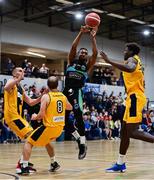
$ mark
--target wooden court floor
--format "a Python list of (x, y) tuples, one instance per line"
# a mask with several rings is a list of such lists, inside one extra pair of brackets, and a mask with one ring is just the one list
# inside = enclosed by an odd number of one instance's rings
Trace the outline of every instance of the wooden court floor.
[(154, 179), (154, 144), (147, 143), (135, 140), (132, 140), (128, 153), (127, 158), (127, 172), (123, 173), (105, 173), (104, 169), (110, 166), (114, 162), (116, 161), (118, 151), (119, 141), (111, 140), (100, 140), (96, 141), (88, 141), (88, 150), (87, 157), (83, 160), (78, 160), (77, 157), (78, 150), (75, 142), (53, 142), (56, 150), (56, 157), (58, 161), (61, 165), (61, 169), (55, 173), (49, 173), (48, 169), (50, 161), (46, 152), (45, 148), (34, 148), (31, 159), (37, 169), (37, 173), (30, 176), (22, 176), (14, 178), (15, 172), (15, 167), (21, 152), (23, 144), (4, 144), (0, 145), (0, 179), (110, 179), (114, 180), (135, 179), (143, 179), (147, 180), (150, 179)]

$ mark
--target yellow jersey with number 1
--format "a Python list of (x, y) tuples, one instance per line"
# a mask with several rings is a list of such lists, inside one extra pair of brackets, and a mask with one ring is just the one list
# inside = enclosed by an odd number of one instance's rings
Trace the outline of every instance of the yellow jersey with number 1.
[(64, 126), (65, 124), (65, 115), (66, 103), (66, 99), (65, 95), (62, 94), (64, 93), (58, 92), (49, 92), (48, 94), (50, 98), (50, 101), (48, 107), (47, 107), (45, 115), (43, 119), (43, 124), (46, 126), (54, 127), (57, 126)]
[(126, 89), (127, 94), (138, 92), (139, 93), (144, 93), (145, 88), (144, 85), (145, 87), (144, 78), (144, 74), (143, 70), (144, 70), (140, 59), (138, 55), (136, 55), (132, 57), (137, 61), (137, 66), (135, 70), (136, 71), (130, 72), (132, 73), (124, 72), (123, 71), (123, 76), (124, 82)]

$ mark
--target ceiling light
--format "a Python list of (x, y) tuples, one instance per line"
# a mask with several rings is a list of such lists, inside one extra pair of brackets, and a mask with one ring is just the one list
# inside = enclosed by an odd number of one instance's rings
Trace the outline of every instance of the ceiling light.
[(144, 30), (143, 33), (145, 36), (149, 36), (150, 35), (150, 31), (148, 30)]
[(84, 10), (87, 12), (91, 12), (102, 13), (100, 14), (104, 13), (107, 13), (107, 11), (104, 11), (99, 9), (93, 8), (88, 9)]
[(134, 22), (140, 24), (146, 24), (146, 22), (136, 19), (131, 19), (128, 21)]
[(75, 18), (77, 19), (81, 19), (83, 16), (83, 14), (79, 12), (75, 13)]
[(74, 11), (66, 11), (66, 13), (74, 15), (77, 13)]
[(63, 4), (69, 4), (73, 5), (75, 3), (65, 0), (57, 0), (55, 1)]
[(147, 26), (154, 27), (154, 24), (150, 24)]
[(46, 58), (46, 56), (38, 53), (30, 52), (32, 51), (27, 51), (27, 55), (28, 54), (40, 57), (45, 58)]
[(121, 19), (126, 19), (127, 17), (120, 15), (112, 13), (110, 13), (106, 15), (110, 16)]
[(53, 6), (48, 7), (53, 10), (57, 10), (61, 7), (57, 5), (53, 5)]

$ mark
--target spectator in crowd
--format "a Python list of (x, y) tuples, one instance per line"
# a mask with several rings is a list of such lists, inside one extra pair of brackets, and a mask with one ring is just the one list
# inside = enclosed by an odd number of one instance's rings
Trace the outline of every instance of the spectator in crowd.
[(40, 77), (39, 76), (39, 69), (38, 65), (33, 65), (32, 68), (32, 76), (34, 76), (36, 78)]
[(47, 68), (45, 64), (42, 64), (42, 66), (39, 71), (40, 73), (40, 77), (45, 79), (48, 78), (49, 70), (48, 66)]
[(107, 66), (104, 71), (104, 76), (106, 83), (106, 84), (111, 85), (111, 75), (110, 70)]
[(24, 69), (28, 67), (28, 60), (26, 58), (22, 63), (21, 67)]
[(25, 77), (31, 77), (32, 75), (32, 66), (31, 62), (28, 62), (25, 68), (24, 69)]
[(98, 67), (94, 69), (92, 79), (93, 77), (93, 82), (96, 83), (101, 84), (102, 82), (102, 78), (101, 80), (102, 76), (101, 78), (102, 71), (101, 73), (101, 68)]
[(10, 75), (12, 74), (12, 70), (14, 69), (15, 65), (10, 58), (8, 58), (7, 69), (7, 74)]

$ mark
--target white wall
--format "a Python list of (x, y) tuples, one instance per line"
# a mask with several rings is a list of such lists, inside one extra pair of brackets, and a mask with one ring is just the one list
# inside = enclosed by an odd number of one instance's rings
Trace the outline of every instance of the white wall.
[[(40, 89), (44, 86), (47, 87), (47, 79), (35, 78), (26, 78), (25, 76), (24, 80), (21, 81), (21, 83), (22, 85), (27, 84), (29, 86), (36, 85), (37, 88)], [(8, 80), (12, 78), (11, 76), (7, 75), (0, 75), (0, 82), (1, 80), (3, 85), (4, 85), (6, 80)], [(61, 92), (62, 88), (62, 84), (63, 85), (62, 81), (59, 81), (58, 84), (58, 88)]]
[[(12, 23), (4, 24), (2, 25), (1, 40), (3, 42), (8, 43), (25, 45), (35, 47), (44, 48), (61, 51), (68, 52), (70, 48), (72, 42), (77, 33), (74, 33), (66, 30), (60, 29), (54, 27), (50, 27), (50, 28), (44, 25), (35, 24), (31, 23), (17, 22), (10, 22)], [(154, 60), (154, 54), (152, 54), (150, 49), (148, 48), (142, 48), (141, 56), (142, 58), (143, 63), (145, 66), (146, 94), (149, 99), (154, 100), (154, 88), (153, 77), (154, 63), (153, 58)], [(123, 56), (124, 42), (118, 41), (109, 40), (101, 37), (97, 37), (97, 43), (99, 51), (102, 47), (104, 51), (108, 54), (110, 58), (118, 60), (122, 60)], [(86, 47), (91, 53), (91, 44), (89, 38), (85, 35), (81, 42), (81, 46)]]

